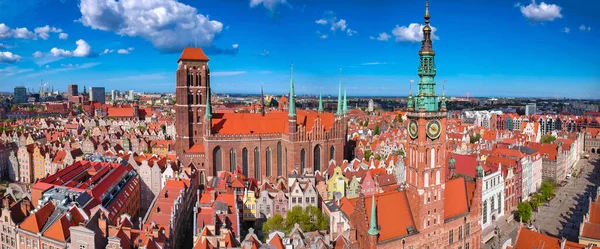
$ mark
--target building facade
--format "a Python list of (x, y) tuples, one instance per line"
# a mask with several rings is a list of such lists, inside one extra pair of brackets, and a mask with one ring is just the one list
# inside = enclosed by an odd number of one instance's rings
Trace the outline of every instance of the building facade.
[(176, 96), (176, 127), (175, 150), (181, 163), (187, 167), (192, 165), (199, 169), (201, 180), (215, 176), (218, 171), (233, 171), (240, 167), (244, 175), (260, 180), (273, 176), (284, 176), (294, 173), (314, 172), (324, 170), (329, 160), (343, 161), (346, 127), (347, 104), (342, 109), (341, 90), (338, 99), (338, 110), (336, 114), (319, 111), (296, 110), (295, 104), (293, 70), (291, 75), (288, 111), (266, 111), (263, 105), (260, 113), (213, 113), (211, 107), (210, 70), (208, 64), (209, 59), (200, 48), (185, 48), (178, 62)]
[(89, 100), (92, 101), (97, 101), (101, 103), (101, 104), (105, 104), (105, 97), (106, 99), (105, 92), (106, 94), (105, 89), (104, 87), (90, 87), (89, 96)]

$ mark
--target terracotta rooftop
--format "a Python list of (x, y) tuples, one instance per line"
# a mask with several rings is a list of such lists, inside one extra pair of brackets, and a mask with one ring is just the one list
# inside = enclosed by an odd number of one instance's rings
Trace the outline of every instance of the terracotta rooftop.
[[(517, 249), (533, 249), (537, 248), (552, 249), (585, 249), (587, 245), (582, 245), (574, 242), (568, 241), (565, 242), (565, 246), (561, 248), (561, 239), (535, 232), (523, 227), (521, 227), (518, 234), (514, 248)], [(595, 246), (591, 248), (598, 249)]]
[[(284, 134), (288, 133), (288, 112), (271, 112), (264, 115), (257, 113), (217, 113), (213, 114), (212, 123), (212, 132), (219, 134), (235, 135), (248, 134)], [(321, 118), (321, 123), (326, 131), (330, 130), (335, 120), (333, 113), (318, 113), (314, 111), (297, 110), (297, 124), (305, 126), (307, 131), (312, 130), (316, 122), (318, 116)]]
[(187, 60), (208, 61), (209, 59), (205, 54), (201, 48), (185, 47), (178, 61), (185, 60)]

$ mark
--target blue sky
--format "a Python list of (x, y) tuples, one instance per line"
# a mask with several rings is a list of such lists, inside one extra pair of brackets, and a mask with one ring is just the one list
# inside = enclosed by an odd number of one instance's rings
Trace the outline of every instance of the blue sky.
[[(108, 89), (174, 92), (176, 62), (184, 46), (199, 46), (204, 48), (210, 58), (213, 91), (219, 93), (259, 93), (262, 82), (266, 93), (280, 94), (288, 92), (290, 64), (295, 64), (296, 93), (301, 94), (336, 94), (340, 67), (349, 95), (407, 96), (410, 79), (417, 79), (419, 41), (424, 12), (425, 0), (382, 1), (322, 0), (214, 0), (192, 1), (157, 0), (149, 4), (133, 0), (0, 0), (0, 91), (11, 91), (17, 84), (37, 89), (41, 82), (65, 92), (70, 81), (81, 86), (104, 86)], [(505, 0), (430, 0), (431, 23), (434, 28), (438, 88), (446, 80), (446, 94), (453, 96), (464, 96), (468, 91), (471, 96), (546, 96), (598, 98), (600, 91), (600, 29), (600, 1), (586, 0), (509, 1)]]

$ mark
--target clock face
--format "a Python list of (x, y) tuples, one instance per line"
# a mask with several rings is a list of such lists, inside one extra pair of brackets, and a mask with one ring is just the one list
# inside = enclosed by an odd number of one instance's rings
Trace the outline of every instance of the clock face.
[(441, 126), (439, 121), (437, 120), (433, 120), (429, 122), (428, 122), (426, 127), (427, 129), (427, 136), (432, 139), (438, 139), (441, 133)]
[(411, 138), (414, 139), (418, 137), (418, 126), (416, 121), (415, 120), (411, 120), (409, 124), (408, 131)]

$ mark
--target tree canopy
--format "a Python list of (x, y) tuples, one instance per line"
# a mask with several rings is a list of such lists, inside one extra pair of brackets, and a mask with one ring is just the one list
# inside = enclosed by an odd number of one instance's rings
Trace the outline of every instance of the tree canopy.
[(532, 209), (531, 205), (527, 202), (521, 202), (520, 204), (519, 202), (517, 209), (517, 213), (520, 219), (524, 222), (529, 222), (531, 218), (532, 213)]
[(543, 199), (547, 200), (553, 196), (554, 194), (554, 186), (551, 184), (547, 182), (542, 182), (540, 189), (541, 195)]
[(556, 139), (557, 138), (551, 135), (545, 135), (541, 137), (541, 142), (544, 143), (549, 144), (553, 143)]
[(310, 206), (304, 209), (301, 207), (297, 206), (288, 211), (285, 218), (280, 215), (275, 215), (267, 220), (263, 225), (262, 229), (266, 237), (271, 232), (276, 230), (288, 233), (292, 230), (295, 224), (299, 224), (302, 231), (307, 232), (322, 230), (327, 230), (329, 226), (329, 220), (318, 207)]

